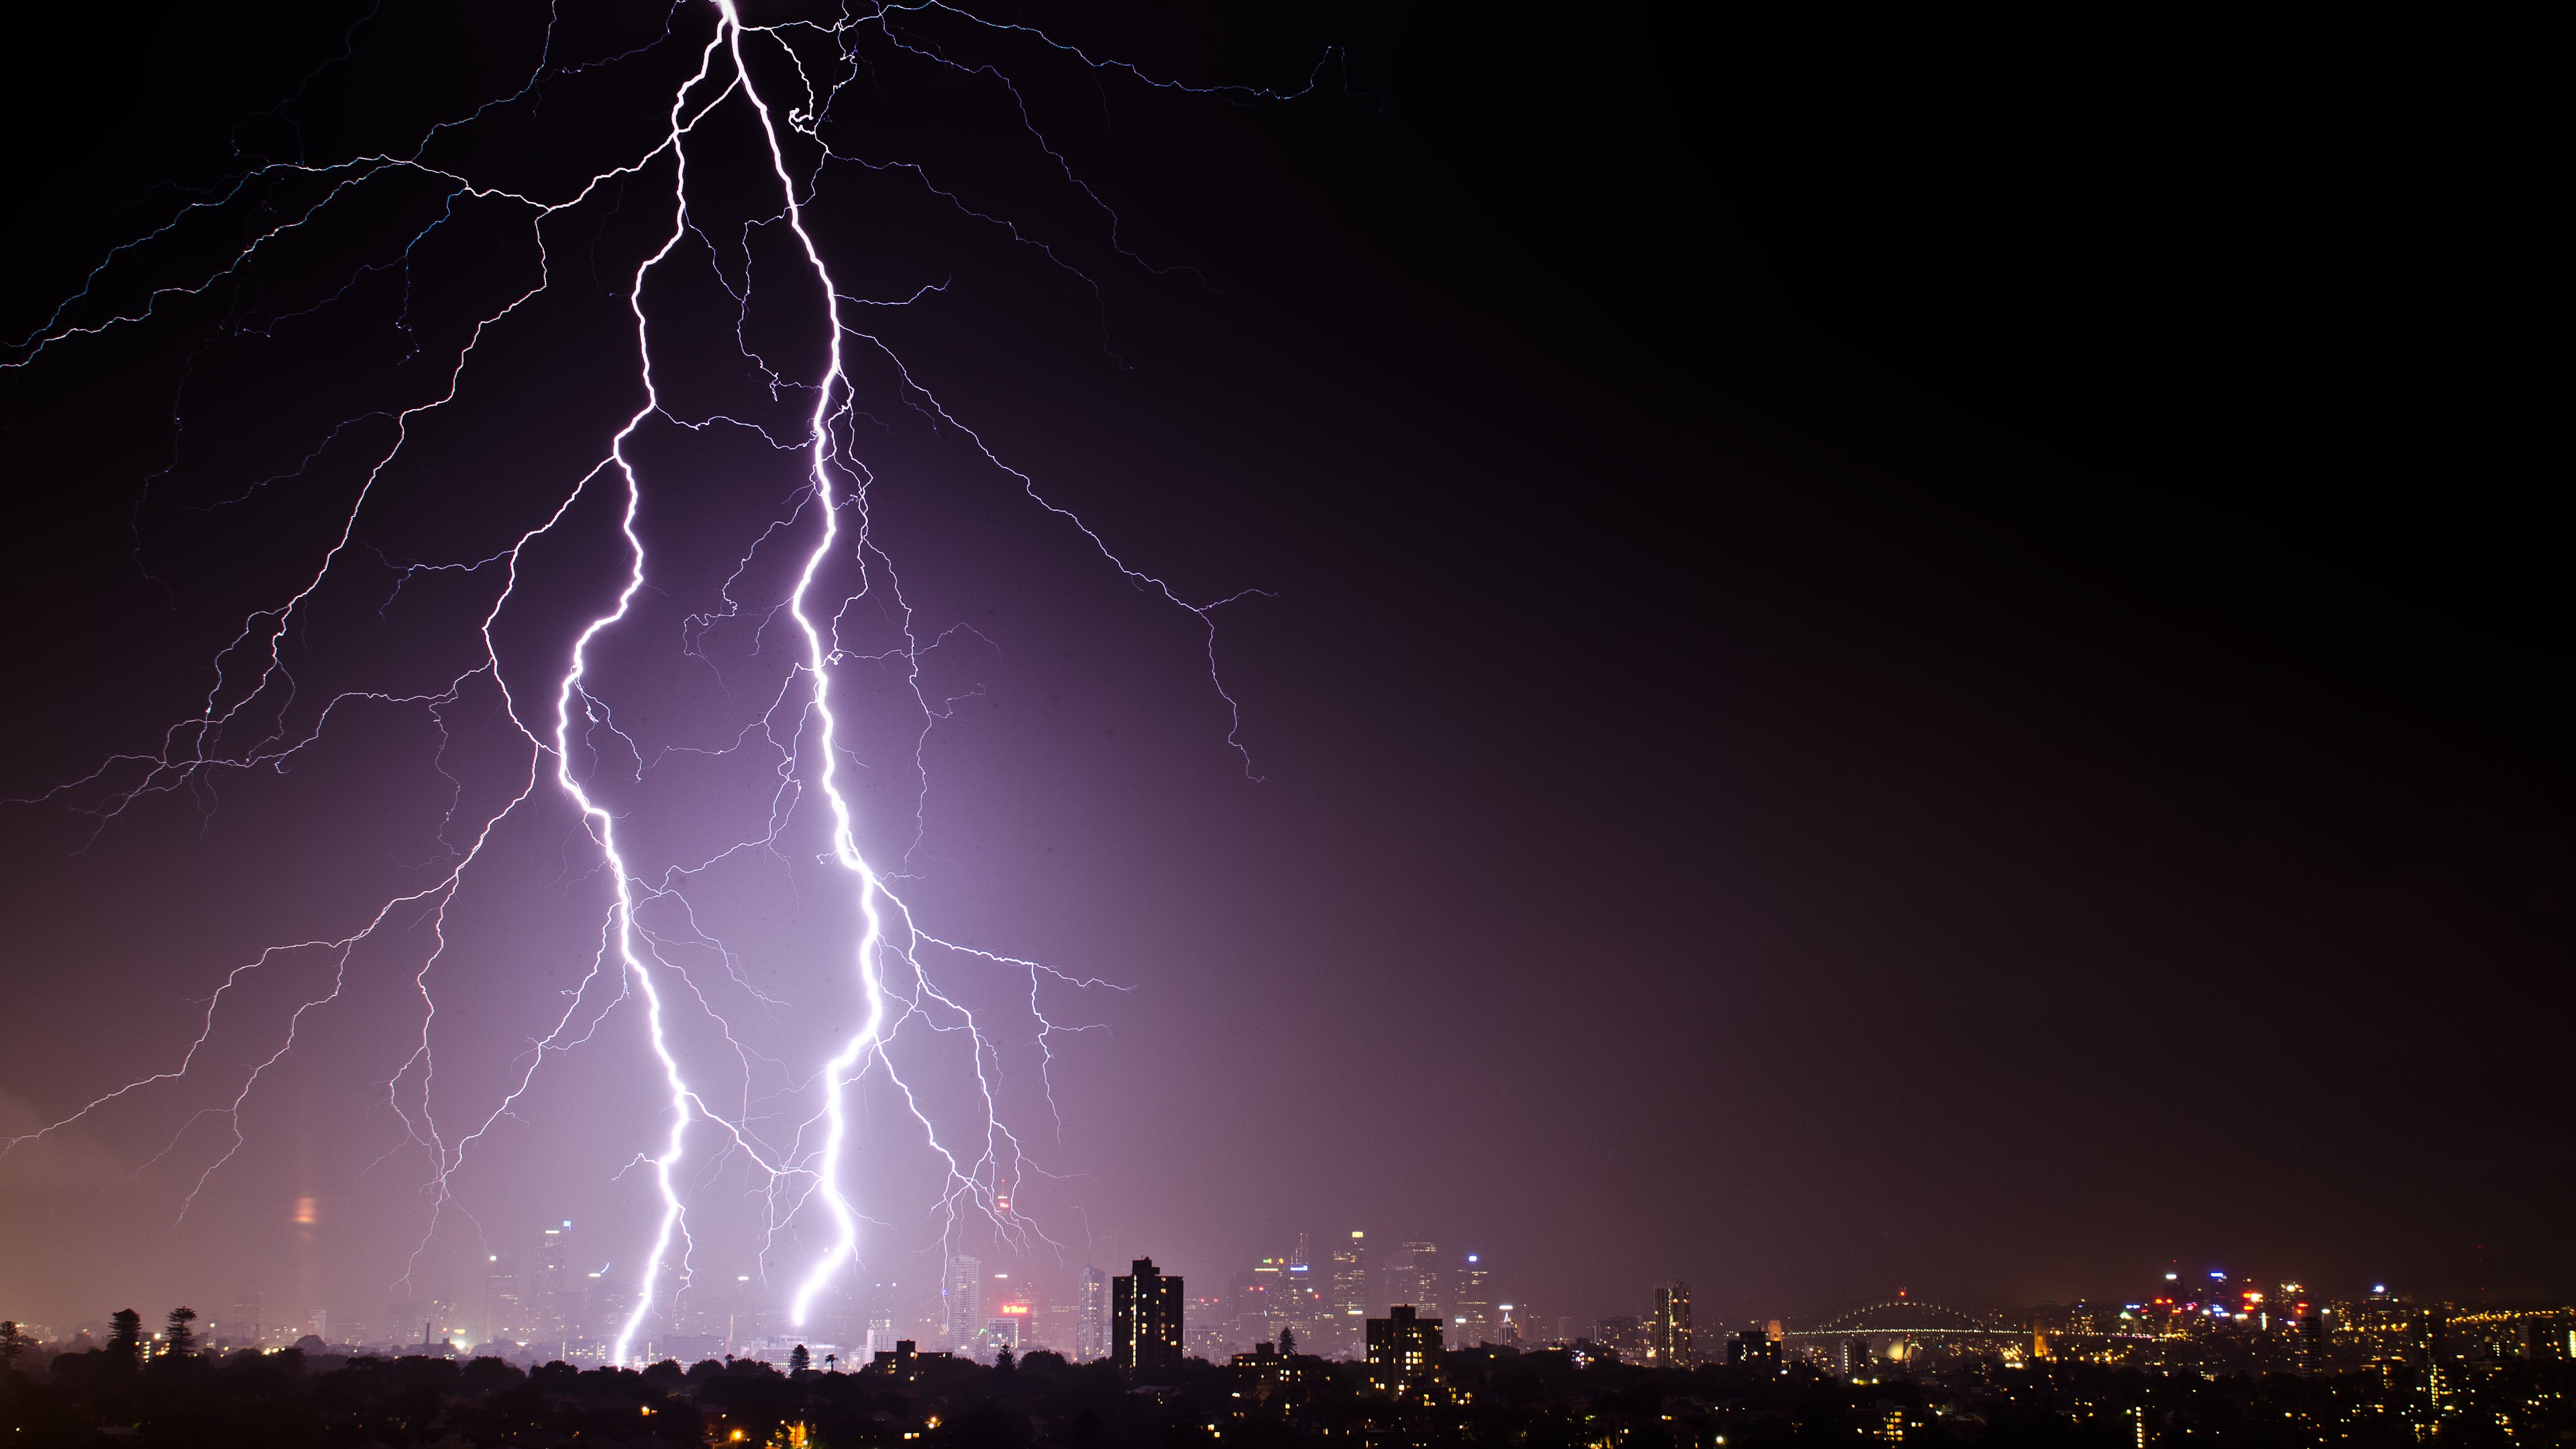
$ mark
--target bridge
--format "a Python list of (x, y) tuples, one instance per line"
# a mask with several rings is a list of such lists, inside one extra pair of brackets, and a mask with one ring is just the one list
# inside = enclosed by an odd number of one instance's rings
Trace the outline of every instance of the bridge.
[(2001, 1340), (2026, 1337), (2028, 1330), (2017, 1327), (1996, 1327), (1984, 1324), (1968, 1313), (1925, 1300), (1904, 1297), (1844, 1307), (1819, 1320), (1815, 1327), (1783, 1331), (1785, 1340), (1841, 1340), (1855, 1337), (1900, 1336), (1909, 1338)]

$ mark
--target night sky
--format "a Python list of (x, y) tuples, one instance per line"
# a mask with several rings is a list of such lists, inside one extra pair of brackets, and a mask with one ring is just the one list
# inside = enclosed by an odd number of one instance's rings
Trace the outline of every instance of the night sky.
[[(2175, 1263), (2506, 1301), (2576, 1292), (2568, 1059), (2575, 905), (2565, 472), (2541, 362), (2537, 45), (2346, 12), (1780, 5), (1047, 6), (985, 11), (1184, 90), (934, 10), (905, 16), (831, 107), (811, 223), (835, 278), (853, 306), (851, 422), (879, 558), (838, 551), (817, 587), (848, 610), (836, 690), (861, 845), (938, 935), (1125, 989), (1043, 987), (1043, 1045), (1020, 969), (943, 956), (935, 969), (996, 1036), (989, 1072), (1035, 1167), (1005, 1175), (1057, 1251), (958, 1241), (1028, 1271), (1148, 1252), (1201, 1287), (1311, 1231), (1482, 1252), (1507, 1297), (1586, 1320), (1688, 1278), (1707, 1321), (1807, 1313), (1902, 1285), (1956, 1303), (2124, 1296)], [(224, 977), (271, 945), (341, 938), (441, 873), (529, 771), (486, 675), (444, 709), (358, 700), (283, 766), (196, 772), (102, 820), (109, 789), (205, 703), (226, 640), (311, 579), (403, 409), (440, 396), (475, 323), (539, 282), (526, 209), (389, 171), (204, 290), (4, 360), (10, 700), (1, 809), (0, 1131), (29, 1132), (181, 1061)], [(463, 1287), (558, 1218), (629, 1273), (651, 1234), (663, 1100), (635, 1001), (592, 986), (609, 885), (547, 762), (460, 887), (432, 970), (432, 923), (399, 910), (231, 1112), (338, 958), (291, 951), (235, 987), (184, 1079), (151, 1083), (0, 1162), (0, 1310), (57, 1326), (253, 1288), (354, 1318)], [(765, 381), (819, 376), (826, 345), (748, 107), (733, 100), (691, 135), (694, 240), (647, 291), (664, 403), (692, 422), (637, 431), (650, 585), (593, 654), (615, 720), (574, 753), (652, 880), (780, 828), (687, 886), (706, 943), (663, 904), (674, 965), (735, 1028), (680, 1010), (679, 1050), (774, 1142), (789, 1140), (852, 1016), (849, 879), (826, 865), (818, 797), (785, 808), (756, 721), (797, 738), (795, 647), (778, 615), (819, 515), (795, 512), (808, 393)], [(436, 123), (497, 103), (423, 152), (455, 175), (553, 200), (653, 147), (714, 11), (567, 3), (537, 90), (543, 6), (354, 6), (57, 8), (12, 37), (5, 332), (12, 341), (143, 309), (325, 193), (283, 171), (131, 255), (50, 325), (99, 259), (260, 163), (412, 152)], [(283, 648), (296, 682), (252, 712), (298, 735), (344, 691), (432, 695), (478, 664), (503, 549), (550, 517), (640, 402), (626, 286), (672, 225), (667, 162), (546, 223), (546, 287), (475, 344), (451, 404), (418, 417)], [(492, 644), (504, 682), (549, 720), (564, 653), (625, 580), (615, 491), (591, 487), (526, 551)], [(931, 1278), (940, 1179), (882, 1079), (852, 1092), (864, 1281)], [(811, 1202), (763, 1252), (761, 1176), (702, 1127), (683, 1175), (701, 1282), (802, 1277), (830, 1237)], [(568, 1008), (579, 1028), (437, 1191), (437, 1151), (488, 1119)], [(926, 1032), (913, 1070), (937, 1120), (960, 1129), (973, 1078)], [(1127, 578), (974, 440), (1185, 602), (1232, 601), (1202, 618)], [(888, 591), (898, 578), (922, 651), (916, 704)]]

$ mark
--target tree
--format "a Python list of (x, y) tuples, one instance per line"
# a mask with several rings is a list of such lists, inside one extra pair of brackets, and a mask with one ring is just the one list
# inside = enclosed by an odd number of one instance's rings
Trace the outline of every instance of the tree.
[(193, 1353), (195, 1346), (192, 1324), (199, 1316), (193, 1308), (181, 1306), (170, 1311), (166, 1318), (166, 1353), (175, 1356), (183, 1356)]
[(110, 1357), (128, 1366), (140, 1363), (142, 1348), (140, 1313), (129, 1308), (117, 1311), (111, 1315), (111, 1333), (106, 1347)]
[(0, 1368), (13, 1368), (18, 1357), (32, 1344), (15, 1320), (0, 1320)]
[(789, 1356), (788, 1369), (790, 1375), (800, 1375), (809, 1371), (811, 1362), (810, 1353), (806, 1346), (800, 1343), (794, 1346)]
[(1297, 1340), (1292, 1326), (1283, 1326), (1279, 1339), (1279, 1353), (1284, 1357), (1293, 1356), (1297, 1349)]
[(1009, 1344), (1005, 1343), (998, 1346), (994, 1366), (996, 1374), (1009, 1377), (1015, 1373), (1016, 1361), (1012, 1350)]

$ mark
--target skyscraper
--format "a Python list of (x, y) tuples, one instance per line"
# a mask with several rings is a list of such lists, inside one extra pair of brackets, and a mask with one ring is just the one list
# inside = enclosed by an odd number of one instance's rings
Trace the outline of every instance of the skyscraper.
[(1465, 1254), (1455, 1275), (1449, 1306), (1450, 1341), (1461, 1348), (1471, 1347), (1495, 1340), (1498, 1326), (1494, 1317), (1490, 1274), (1479, 1252)]
[(1676, 1281), (1656, 1286), (1648, 1331), (1648, 1350), (1652, 1361), (1662, 1366), (1689, 1367), (1695, 1362), (1692, 1356), (1690, 1295), (1687, 1283)]
[(1315, 1345), (1320, 1351), (1328, 1348), (1347, 1354), (1358, 1347), (1369, 1306), (1367, 1254), (1364, 1232), (1350, 1231), (1347, 1243), (1337, 1245), (1332, 1253), (1328, 1297), (1329, 1316), (1339, 1329), (1332, 1343)]
[(1439, 1251), (1436, 1244), (1426, 1241), (1406, 1242), (1402, 1249), (1407, 1267), (1400, 1280), (1405, 1295), (1400, 1301), (1410, 1303), (1422, 1317), (1439, 1318), (1448, 1299), (1444, 1284)]
[(1075, 1353), (1077, 1362), (1089, 1362), (1109, 1357), (1111, 1316), (1109, 1298), (1110, 1281), (1106, 1271), (1095, 1266), (1085, 1266), (1081, 1275), (1076, 1306)]
[(481, 1331), (484, 1341), (520, 1340), (527, 1333), (525, 1294), (512, 1256), (487, 1253)]
[(535, 1253), (527, 1316), (531, 1343), (549, 1356), (561, 1355), (568, 1340), (580, 1335), (587, 1279), (572, 1267), (572, 1221), (567, 1219), (542, 1231)]
[(1145, 1379), (1177, 1371), (1182, 1358), (1184, 1299), (1182, 1278), (1161, 1273), (1149, 1257), (1133, 1261), (1130, 1275), (1120, 1275), (1112, 1279), (1112, 1359), (1131, 1376)]
[(1366, 1357), (1371, 1388), (1402, 1401), (1428, 1402), (1439, 1388), (1442, 1341), (1441, 1320), (1419, 1316), (1412, 1305), (1393, 1305), (1388, 1318), (1366, 1320)]
[(983, 1288), (980, 1258), (960, 1254), (947, 1258), (942, 1287), (942, 1345), (949, 1351), (961, 1354), (971, 1354), (984, 1329)]

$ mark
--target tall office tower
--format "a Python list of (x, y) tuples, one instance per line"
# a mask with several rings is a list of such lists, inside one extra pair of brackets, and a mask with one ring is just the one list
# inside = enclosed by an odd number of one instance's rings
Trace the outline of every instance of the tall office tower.
[(1450, 1342), (1462, 1349), (1493, 1341), (1497, 1337), (1498, 1325), (1494, 1317), (1490, 1274), (1479, 1253), (1467, 1253), (1463, 1258), (1455, 1275), (1449, 1300)]
[(487, 1259), (480, 1330), (484, 1342), (511, 1340), (523, 1341), (526, 1332), (524, 1295), (513, 1255), (489, 1254)]
[(1111, 1349), (1110, 1325), (1109, 1274), (1095, 1266), (1086, 1266), (1081, 1274), (1076, 1307), (1075, 1354), (1077, 1362), (1089, 1362), (1109, 1357)]
[(1726, 1342), (1726, 1361), (1730, 1366), (1778, 1369), (1781, 1362), (1781, 1340), (1772, 1338), (1764, 1328), (1751, 1327), (1735, 1335)]
[(985, 1326), (981, 1258), (967, 1255), (955, 1255), (947, 1258), (942, 1289), (942, 1347), (953, 1352), (970, 1355)]
[[(898, 1297), (901, 1285), (892, 1280), (872, 1280), (863, 1293), (855, 1294), (860, 1336), (854, 1362), (867, 1363), (877, 1351), (891, 1351), (897, 1340)], [(738, 1302), (732, 1312), (722, 1316), (710, 1315), (711, 1323), (737, 1335), (748, 1325), (743, 1310), (749, 1304)], [(748, 1275), (737, 1280), (738, 1285), (748, 1285)]]
[(1184, 1300), (1183, 1280), (1179, 1276), (1162, 1274), (1149, 1257), (1133, 1261), (1131, 1274), (1112, 1278), (1112, 1359), (1128, 1374), (1148, 1382), (1177, 1371), (1182, 1359)]
[(1871, 1374), (1873, 1361), (1868, 1339), (1864, 1337), (1852, 1337), (1842, 1345), (1841, 1362), (1841, 1374), (1848, 1379), (1861, 1379)]
[(1387, 1318), (1371, 1318), (1366, 1321), (1366, 1358), (1371, 1388), (1402, 1401), (1427, 1402), (1438, 1392), (1443, 1330), (1439, 1319), (1421, 1317), (1411, 1305), (1394, 1305)]
[(1687, 1283), (1675, 1281), (1656, 1286), (1648, 1331), (1647, 1348), (1653, 1362), (1660, 1366), (1693, 1367), (1690, 1295)]
[(1367, 1253), (1364, 1232), (1350, 1231), (1347, 1243), (1337, 1243), (1332, 1254), (1327, 1304), (1337, 1329), (1328, 1347), (1346, 1355), (1361, 1347), (1362, 1328), (1368, 1313), (1368, 1278)]
[(1333, 1329), (1338, 1320), (1325, 1309), (1319, 1276), (1303, 1259), (1292, 1259), (1287, 1268), (1279, 1325), (1282, 1332), (1293, 1329), (1300, 1350), (1307, 1352), (1321, 1352), (1328, 1348)]
[(563, 1219), (558, 1226), (544, 1230), (536, 1247), (527, 1328), (531, 1335), (530, 1342), (549, 1356), (562, 1356), (566, 1342), (578, 1332), (585, 1280), (572, 1266), (572, 1221)]
[(1440, 1318), (1447, 1301), (1439, 1251), (1433, 1242), (1406, 1242), (1401, 1249), (1409, 1263), (1409, 1272), (1403, 1279), (1407, 1297), (1403, 1301), (1411, 1303), (1421, 1317)]
[(255, 1347), (264, 1343), (268, 1326), (264, 1316), (264, 1296), (260, 1289), (254, 1288), (235, 1295), (232, 1320), (225, 1325), (228, 1335), (237, 1345)]
[(1264, 1257), (1248, 1273), (1238, 1274), (1230, 1285), (1230, 1301), (1225, 1307), (1225, 1318), (1230, 1324), (1236, 1351), (1249, 1351), (1256, 1342), (1275, 1341), (1277, 1325), (1288, 1320), (1288, 1261), (1283, 1258)]

